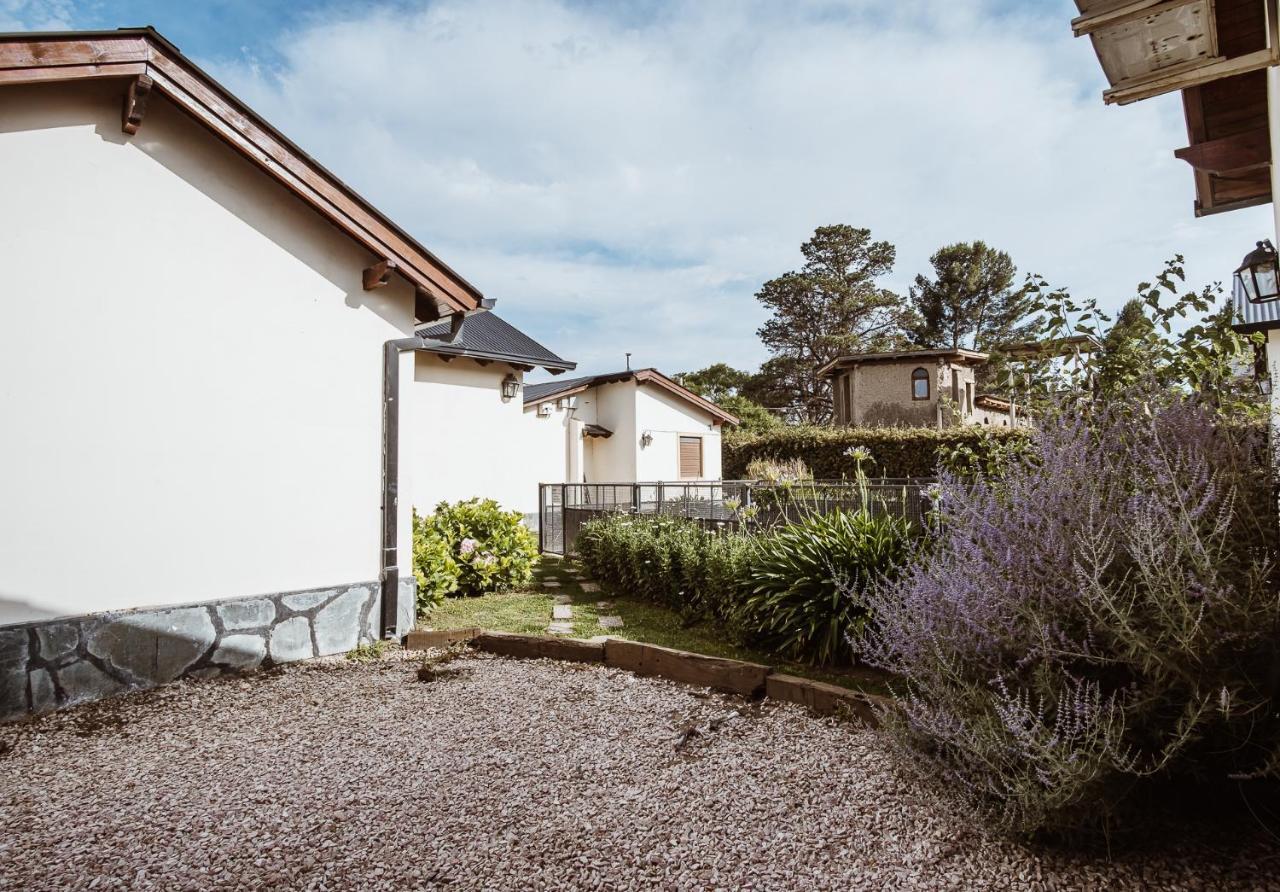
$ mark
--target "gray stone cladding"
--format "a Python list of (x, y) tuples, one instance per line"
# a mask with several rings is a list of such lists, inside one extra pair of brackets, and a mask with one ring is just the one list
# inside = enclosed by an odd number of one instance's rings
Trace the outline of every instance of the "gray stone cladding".
[[(162, 684), (184, 676), (210, 677), (319, 656), (344, 653), (378, 637), (380, 606), (378, 582), (367, 582), (336, 587), (211, 602), (194, 605), (112, 612), (0, 627), (0, 722)], [(397, 632), (403, 636), (412, 628), (416, 584), (412, 577), (400, 581)]]

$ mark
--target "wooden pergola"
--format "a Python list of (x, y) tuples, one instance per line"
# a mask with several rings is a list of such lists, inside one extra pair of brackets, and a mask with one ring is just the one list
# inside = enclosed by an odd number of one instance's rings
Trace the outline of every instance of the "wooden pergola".
[(1103, 94), (1108, 104), (1125, 104), (1181, 90), (1189, 144), (1174, 153), (1192, 166), (1196, 192), (1195, 215), (1202, 216), (1268, 203), (1272, 200), (1270, 164), (1272, 159), (1266, 69), (1277, 63), (1276, 0), (1075, 0), (1081, 14), (1071, 23), (1075, 35), (1089, 37), (1111, 86)]

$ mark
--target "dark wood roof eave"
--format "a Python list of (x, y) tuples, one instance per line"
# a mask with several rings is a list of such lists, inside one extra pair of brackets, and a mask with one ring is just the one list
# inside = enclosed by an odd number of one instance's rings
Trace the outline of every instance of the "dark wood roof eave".
[(482, 293), (221, 85), (151, 27), (112, 31), (0, 33), (0, 86), (110, 78), (133, 81), (142, 76), (150, 79), (153, 88), (314, 208), (377, 257), (394, 262), (399, 275), (453, 309), (476, 310), (483, 299)]

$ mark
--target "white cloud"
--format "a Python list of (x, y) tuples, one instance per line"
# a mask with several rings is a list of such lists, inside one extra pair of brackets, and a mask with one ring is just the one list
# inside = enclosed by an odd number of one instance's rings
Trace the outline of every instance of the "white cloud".
[(899, 247), (898, 267), (888, 284), (902, 290), (945, 242), (981, 238), (1010, 252), (1019, 266), (1115, 306), (1177, 250), (1186, 254), (1194, 281), (1225, 279), (1251, 241), (1273, 228), (1268, 208), (1194, 221), (1190, 170), (1171, 153), (1187, 140), (1176, 96), (1118, 109), (1101, 104), (1102, 76), (1088, 43), (1070, 38), (1071, 3), (1008, 13), (983, 0), (891, 0), (809, 5), (702, 2), (619, 12), (555, 1), (443, 0), (415, 10), (401, 5), (318, 19), (278, 40), (278, 65), (233, 59), (213, 66), (231, 87), (489, 294), (507, 317), (591, 371), (617, 367), (626, 349), (641, 363), (675, 371), (723, 360), (746, 366), (764, 358), (754, 332), (762, 318), (752, 296), (761, 282), (798, 265), (798, 245), (819, 225), (841, 221), (867, 227)]
[(0, 32), (25, 30), (40, 31), (64, 30), (71, 27), (74, 9), (73, 0), (0, 0)]

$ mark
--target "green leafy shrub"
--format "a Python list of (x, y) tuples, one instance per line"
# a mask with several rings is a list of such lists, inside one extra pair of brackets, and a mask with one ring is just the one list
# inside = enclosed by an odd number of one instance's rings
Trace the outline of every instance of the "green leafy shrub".
[(749, 533), (711, 530), (679, 517), (618, 515), (587, 524), (577, 538), (577, 556), (590, 574), (613, 590), (715, 621), (736, 642), (766, 647), (788, 658), (819, 664), (847, 662), (852, 658), (848, 637), (860, 634), (868, 616), (863, 593), (876, 579), (894, 574), (911, 553), (911, 524), (897, 517), (879, 517), (862, 510), (821, 515), (771, 532)]
[(994, 428), (972, 425), (939, 430), (928, 428), (854, 428), (811, 426), (788, 426), (756, 435), (726, 433), (723, 442), (723, 466), (725, 479), (752, 479), (748, 467), (753, 460), (765, 460), (777, 463), (800, 460), (815, 478), (830, 480), (855, 477), (860, 469), (871, 477), (905, 478), (935, 476), (942, 459), (963, 447), (969, 453), (964, 460), (979, 466), (986, 456), (996, 450), (1009, 450), (1017, 442), (1026, 442), (1031, 434), (1025, 429)]
[(871, 615), (865, 593), (880, 579), (893, 577), (912, 552), (912, 527), (905, 519), (891, 515), (878, 516), (865, 509), (854, 511), (833, 510), (759, 536), (749, 562), (747, 578), (751, 592), (740, 619), (746, 631), (762, 645), (789, 658), (821, 665), (851, 662), (853, 655), (850, 639), (861, 635)]
[(415, 519), (414, 565), (419, 587), (419, 604), (429, 609), (449, 594), (472, 596), (508, 590), (531, 583), (538, 556), (536, 537), (523, 525), (521, 513), (505, 511), (492, 499), (470, 499), (451, 505), (442, 501), (428, 517)]
[(610, 588), (690, 614), (706, 616), (732, 627), (744, 593), (745, 565), (752, 543), (750, 536), (706, 529), (681, 517), (617, 515), (586, 524), (576, 540), (577, 556), (590, 574)]
[(413, 518), (413, 568), (417, 584), (417, 610), (419, 615), (426, 615), (444, 602), (445, 597), (458, 591), (460, 571), (447, 540), (437, 534), (433, 527), (415, 511)]

